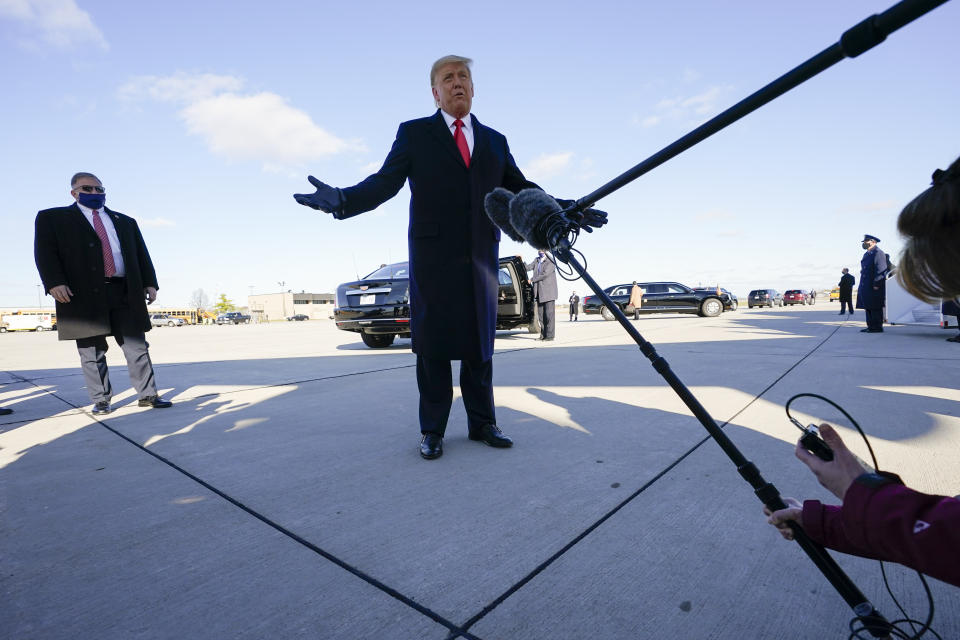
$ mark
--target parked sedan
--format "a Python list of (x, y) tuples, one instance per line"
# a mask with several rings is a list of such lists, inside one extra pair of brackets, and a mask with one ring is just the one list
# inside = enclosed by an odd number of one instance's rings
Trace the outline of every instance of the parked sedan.
[(808, 291), (800, 290), (787, 290), (783, 295), (783, 305), (790, 306), (797, 304), (805, 305), (812, 304), (812, 296)]
[[(718, 317), (726, 306), (714, 289), (696, 290), (676, 282), (637, 282), (644, 291), (640, 314), (663, 313), (686, 313), (709, 317)], [(621, 284), (606, 288), (604, 291), (618, 307), (626, 313), (633, 313), (633, 308), (628, 306), (632, 284)], [(614, 316), (602, 303), (597, 296), (585, 296), (582, 309), (585, 314), (600, 314), (605, 320), (613, 320)]]
[(172, 316), (165, 314), (151, 314), (150, 319), (151, 325), (155, 327), (164, 326), (182, 326), (184, 322), (183, 318)]
[(305, 321), (310, 319), (307, 314), (296, 314), (285, 319), (288, 321)]
[(776, 289), (758, 289), (750, 292), (748, 296), (748, 308), (752, 309), (755, 306), (766, 306), (771, 308), (777, 306), (782, 307), (784, 303), (783, 296)]
[[(334, 319), (338, 329), (360, 333), (362, 341), (370, 348), (384, 348), (390, 346), (397, 336), (410, 337), (409, 282), (409, 267), (407, 261), (383, 266), (360, 280), (339, 285), (337, 289), (337, 302), (334, 311)], [(497, 322), (496, 329), (510, 329), (530, 323), (533, 317), (533, 291), (523, 260), (519, 257), (504, 257), (499, 260), (499, 284)]]

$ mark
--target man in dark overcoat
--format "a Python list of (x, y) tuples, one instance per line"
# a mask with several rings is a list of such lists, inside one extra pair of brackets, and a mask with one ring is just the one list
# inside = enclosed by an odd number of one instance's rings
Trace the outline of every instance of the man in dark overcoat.
[(842, 275), (838, 284), (839, 292), (840, 311), (839, 315), (844, 315), (846, 309), (848, 308), (851, 315), (853, 314), (852, 295), (852, 289), (856, 279), (849, 272), (849, 268), (842, 268)]
[(294, 195), (298, 203), (331, 213), (339, 220), (372, 210), (395, 195), (407, 180), (411, 193), (408, 235), (412, 348), (417, 357), (417, 379), (419, 391), (420, 453), (425, 459), (439, 458), (452, 399), (451, 360), (461, 360), (460, 384), (468, 420), (469, 437), (495, 447), (509, 447), (513, 443), (496, 425), (492, 380), (492, 361), (497, 312), (499, 231), (484, 212), (484, 196), (498, 186), (514, 192), (538, 186), (524, 178), (511, 155), (505, 136), (479, 122), (470, 112), (474, 91), (469, 58), (447, 55), (433, 64), (430, 76), (432, 91), (438, 111), (431, 116), (402, 123), (392, 148), (379, 171), (355, 186), (337, 190), (310, 176), (316, 193)]
[(574, 291), (571, 295), (568, 301), (569, 303), (569, 307), (570, 321), (577, 321), (578, 319), (579, 308), (580, 298)]
[(37, 215), (35, 223), (35, 260), (44, 288), (56, 301), (57, 327), (59, 340), (76, 340), (87, 389), (94, 406), (93, 414), (105, 414), (112, 411), (110, 401), (113, 394), (106, 361), (107, 336), (113, 336), (125, 355), (131, 380), (139, 395), (138, 406), (165, 409), (173, 404), (159, 397), (145, 334), (151, 327), (146, 305), (156, 299), (158, 286), (155, 270), (135, 219), (105, 207), (105, 190), (100, 180), (92, 173), (76, 173), (71, 180), (71, 194), (76, 202), (69, 206), (42, 210)]
[(865, 310), (866, 318), (866, 326), (861, 332), (874, 333), (883, 332), (883, 310), (885, 302), (885, 283), (888, 266), (885, 252), (876, 247), (880, 240), (874, 236), (866, 234), (862, 242), (862, 247), (866, 250), (861, 261), (861, 272), (858, 290), (856, 308)]

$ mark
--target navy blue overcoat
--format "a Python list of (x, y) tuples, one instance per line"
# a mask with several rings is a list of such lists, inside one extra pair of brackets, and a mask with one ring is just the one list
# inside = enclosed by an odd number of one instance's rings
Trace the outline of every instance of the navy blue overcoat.
[(885, 278), (888, 267), (885, 253), (875, 246), (865, 253), (861, 261), (861, 271), (857, 296), (856, 309), (880, 309), (884, 306), (885, 298)]
[(342, 190), (345, 202), (340, 218), (347, 218), (373, 209), (394, 196), (408, 179), (411, 195), (408, 234), (412, 347), (414, 352), (429, 358), (487, 360), (492, 357), (497, 315), (499, 231), (484, 212), (484, 196), (498, 186), (514, 192), (527, 188), (540, 188), (525, 178), (512, 157), (505, 137), (471, 117), (474, 134), (474, 148), (468, 169), (439, 110), (433, 116), (401, 123), (392, 148), (380, 170), (357, 185)]

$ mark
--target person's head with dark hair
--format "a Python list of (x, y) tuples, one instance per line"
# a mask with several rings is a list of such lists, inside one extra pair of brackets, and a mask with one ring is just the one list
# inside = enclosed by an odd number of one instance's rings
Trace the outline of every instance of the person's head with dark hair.
[(937, 168), (933, 175), (932, 186), (913, 199), (901, 212), (898, 219), (898, 229), (906, 241), (906, 248), (901, 256), (897, 276), (899, 281), (909, 293), (921, 299), (931, 301), (938, 298), (952, 299), (960, 295), (960, 157), (944, 171)]

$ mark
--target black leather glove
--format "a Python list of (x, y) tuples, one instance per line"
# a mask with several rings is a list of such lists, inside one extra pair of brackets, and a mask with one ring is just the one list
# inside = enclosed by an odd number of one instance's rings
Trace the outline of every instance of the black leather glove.
[[(598, 228), (607, 223), (608, 213), (594, 208), (590, 208), (584, 211), (568, 211), (565, 214), (569, 219), (577, 224), (584, 230), (588, 232), (592, 232), (594, 228)], [(575, 205), (575, 200), (557, 200), (557, 202), (564, 210)]]
[(312, 176), (308, 176), (308, 180), (316, 189), (315, 193), (311, 194), (294, 194), (294, 198), (299, 204), (336, 215), (342, 213), (343, 199), (340, 189), (332, 187), (320, 181)]

